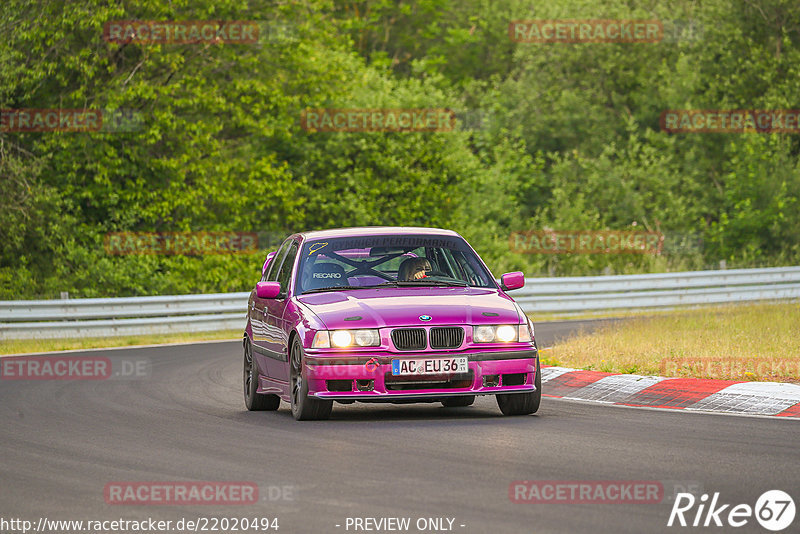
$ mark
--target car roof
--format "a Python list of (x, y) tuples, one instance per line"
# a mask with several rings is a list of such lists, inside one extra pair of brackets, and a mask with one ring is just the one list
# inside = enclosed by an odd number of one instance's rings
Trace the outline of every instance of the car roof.
[(381, 226), (375, 226), (371, 227), (360, 227), (342, 228), (305, 232), (294, 234), (302, 237), (306, 240), (329, 239), (343, 237), (371, 236), (386, 235), (427, 235), (450, 236), (460, 237), (459, 234), (451, 230), (437, 228), (423, 227), (403, 227)]

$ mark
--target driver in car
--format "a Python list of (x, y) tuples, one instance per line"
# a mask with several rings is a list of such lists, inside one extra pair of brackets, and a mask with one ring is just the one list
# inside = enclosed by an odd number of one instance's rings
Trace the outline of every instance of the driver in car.
[(408, 258), (402, 262), (398, 270), (398, 276), (397, 280), (402, 281), (409, 281), (418, 280), (426, 277), (426, 271), (431, 271), (431, 264), (425, 257), (417, 257), (415, 258)]

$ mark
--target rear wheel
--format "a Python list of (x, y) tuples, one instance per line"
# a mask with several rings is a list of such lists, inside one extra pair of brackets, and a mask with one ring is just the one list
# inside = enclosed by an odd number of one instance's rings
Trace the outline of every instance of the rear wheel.
[(258, 381), (258, 374), (257, 364), (253, 358), (252, 347), (249, 338), (245, 338), (244, 345), (244, 355), (243, 378), (245, 405), (249, 411), (273, 411), (278, 409), (280, 403), (280, 399), (277, 395), (257, 393)]
[(470, 406), (474, 403), (475, 399), (475, 395), (468, 395), (462, 396), (449, 397), (441, 401), (444, 407), (465, 407)]
[(541, 398), (541, 382), (539, 360), (537, 355), (535, 383), (536, 390), (532, 392), (505, 394), (500, 394), (496, 395), (498, 405), (502, 413), (507, 416), (518, 415), (526, 415), (536, 413), (539, 409)]
[(303, 353), (302, 346), (298, 337), (295, 337), (290, 349), (290, 375), (291, 397), (291, 409), (293, 417), (297, 420), (320, 420), (329, 418), (332, 410), (333, 401), (316, 399), (308, 395), (308, 386), (307, 381), (303, 375), (303, 365), (302, 361)]

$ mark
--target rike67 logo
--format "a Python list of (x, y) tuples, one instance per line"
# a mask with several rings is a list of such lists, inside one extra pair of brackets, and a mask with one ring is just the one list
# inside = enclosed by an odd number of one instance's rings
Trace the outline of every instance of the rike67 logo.
[(795, 504), (791, 496), (782, 490), (768, 490), (757, 499), (754, 508), (747, 504), (734, 505), (721, 503), (719, 499), (719, 492), (715, 492), (709, 503), (709, 494), (702, 494), (698, 500), (690, 493), (679, 493), (676, 498), (670, 514), (667, 526), (679, 525), (683, 527), (689, 526), (696, 527), (722, 526), (741, 527), (748, 524), (753, 517), (765, 529), (776, 532), (783, 530), (790, 526), (794, 520), (796, 511)]

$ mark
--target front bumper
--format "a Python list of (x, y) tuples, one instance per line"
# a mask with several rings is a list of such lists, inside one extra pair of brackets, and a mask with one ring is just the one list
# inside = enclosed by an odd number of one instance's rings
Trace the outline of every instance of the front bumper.
[[(305, 358), (309, 396), (337, 400), (367, 400), (422, 399), (466, 395), (480, 395), (535, 391), (535, 377), (538, 354), (535, 348), (522, 350), (394, 353), (383, 352), (350, 354), (307, 354)], [(391, 369), (392, 359), (458, 357), (468, 357), (468, 372), (459, 374), (415, 376), (393, 376)]]

